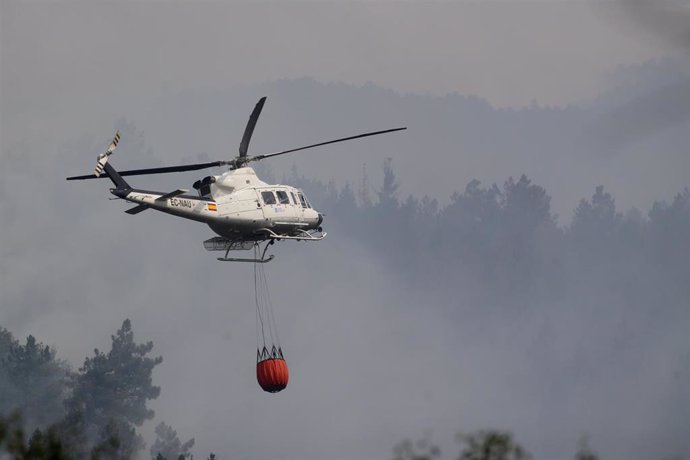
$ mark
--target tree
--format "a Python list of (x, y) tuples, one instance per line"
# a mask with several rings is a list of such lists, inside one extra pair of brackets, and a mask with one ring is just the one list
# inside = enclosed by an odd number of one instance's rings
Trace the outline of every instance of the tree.
[(555, 218), (550, 211), (550, 198), (544, 188), (535, 184), (523, 174), (517, 182), (511, 177), (504, 183), (503, 208), (509, 221), (513, 221), (519, 228), (530, 229), (544, 225), (555, 225)]
[[(451, 198), (451, 203), (441, 212), (441, 224), (444, 246), (454, 261), (469, 265), (486, 264), (488, 257), (496, 248), (497, 237), (502, 228), (501, 221), (501, 203), (503, 199), (502, 193), (495, 184), (487, 188), (481, 187), (481, 183), (475, 179), (467, 184), (463, 193), (454, 193)], [(486, 267), (486, 272), (493, 272), (493, 267)]]
[(23, 453), (26, 449), (24, 438), (24, 432), (22, 426), (21, 417), (18, 411), (13, 411), (9, 416), (5, 416), (0, 412), (0, 448), (17, 457)]
[(615, 202), (611, 195), (605, 191), (602, 185), (596, 187), (595, 192), (590, 202), (585, 199), (581, 200), (574, 213), (573, 221), (570, 227), (570, 231), (577, 245), (579, 250), (586, 250), (591, 253), (600, 254), (608, 248), (615, 237), (621, 222), (622, 216), (616, 212)]
[[(556, 224), (555, 216), (550, 212), (550, 198), (543, 187), (534, 184), (523, 174), (517, 182), (511, 176), (505, 183), (502, 191), (497, 197), (495, 191), (483, 199), (488, 205), (493, 194), (499, 201), (498, 221), (492, 220), (491, 206), (486, 206), (488, 223), (482, 226), (482, 235), (477, 239), (484, 244), (477, 247), (480, 251), (476, 257), (479, 261), (480, 272), (484, 280), (492, 284), (492, 289), (484, 292), (489, 304), (499, 304), (510, 298), (511, 303), (524, 306), (532, 305), (542, 291), (557, 283), (558, 263), (559, 258), (557, 251), (561, 234)], [(479, 225), (485, 217), (479, 216)]]
[[(89, 458), (105, 460), (122, 460), (135, 458), (145, 445), (135, 427), (154, 416), (154, 412), (146, 407), (147, 401), (158, 396), (160, 388), (152, 385), (151, 372), (163, 359), (148, 357), (153, 347), (152, 342), (135, 344), (130, 321), (126, 320), (112, 338), (111, 350), (107, 354), (95, 349), (93, 357), (87, 358), (78, 373), (68, 375), (68, 367), (55, 358), (55, 350), (39, 342), (32, 336), (27, 337), (25, 345), (19, 344), (6, 329), (0, 327), (0, 402), (8, 407), (0, 407), (0, 450), (18, 459), (48, 459)], [(180, 445), (180, 453), (187, 453), (194, 441)], [(10, 418), (2, 417), (12, 407), (18, 408)], [(49, 426), (49, 417), (54, 411), (59, 414)], [(64, 401), (65, 392), (71, 387), (72, 395)], [(33, 432), (28, 442), (24, 434)]]
[(27, 337), (24, 345), (19, 344), (8, 331), (1, 329), (0, 334), (0, 413), (7, 414), (14, 410), (19, 410), (25, 423), (33, 428), (39, 427), (43, 428), (61, 418), (64, 414), (63, 403), (66, 393), (66, 379), (70, 370), (65, 363), (56, 359), (55, 350), (39, 342), (31, 335)]
[(366, 164), (363, 164), (362, 169), (362, 176), (361, 181), (359, 185), (357, 199), (358, 199), (358, 203), (361, 208), (369, 208), (372, 206), (372, 202), (369, 191), (370, 187), (368, 175), (366, 169)]
[(393, 208), (397, 207), (398, 203), (396, 196), (399, 185), (392, 167), (392, 158), (387, 158), (384, 162), (384, 167), (383, 165), (384, 172), (383, 185), (381, 190), (379, 193), (379, 205), (386, 208), (393, 207)]
[(4, 328), (5, 327), (0, 326), (0, 359), (4, 358), (9, 351), (11, 346), (17, 343), (13, 336), (11, 332)]
[(49, 427), (45, 433), (38, 429), (35, 430), (28, 444), (25, 456), (26, 459), (67, 460), (72, 458), (55, 427)]
[[(134, 342), (131, 322), (127, 319), (113, 337), (111, 349), (107, 354), (95, 349), (93, 357), (86, 359), (82, 367), (71, 383), (73, 393), (66, 403), (72, 417), (82, 417), (87, 438), (104, 440), (109, 436), (118, 437), (119, 449), (140, 449), (143, 444), (133, 428), (154, 417), (154, 411), (146, 406), (148, 400), (157, 398), (160, 392), (160, 388), (152, 384), (152, 370), (163, 361), (161, 357), (152, 358), (147, 356), (153, 348), (153, 342), (138, 344)], [(109, 452), (104, 446), (104, 452)]]
[(674, 284), (682, 290), (690, 284), (690, 245), (688, 238), (690, 234), (690, 190), (686, 188), (683, 192), (676, 195), (670, 205), (664, 202), (655, 202), (649, 213), (649, 226), (651, 259), (660, 267)]
[(48, 428), (45, 432), (37, 428), (27, 443), (22, 421), (19, 412), (15, 412), (6, 418), (0, 415), (0, 458), (5, 458), (2, 452), (9, 454), (13, 459), (22, 460), (69, 460), (74, 458), (65, 446), (57, 430), (53, 427)]
[[(346, 216), (350, 216), (355, 214), (357, 206), (355, 195), (348, 181), (337, 195), (337, 199), (335, 205), (335, 210), (339, 215)], [(346, 221), (348, 219), (343, 219)]]
[(183, 459), (187, 458), (191, 455), (189, 451), (194, 445), (195, 442), (194, 437), (182, 444), (178, 437), (177, 432), (170, 426), (162, 422), (155, 428), (156, 439), (150, 450), (151, 457), (157, 459), (161, 457), (168, 459)]
[(588, 440), (586, 436), (582, 436), (579, 441), (578, 445), (578, 449), (575, 455), (574, 460), (599, 460), (599, 456), (593, 451), (591, 449), (588, 444)]
[(460, 453), (459, 460), (527, 460), (531, 459), (531, 455), (519, 444), (514, 440), (511, 433), (497, 430), (484, 430), (469, 434), (462, 434), (458, 435), (458, 439), (464, 446)]
[(145, 444), (142, 438), (130, 424), (124, 421), (111, 418), (101, 431), (98, 439), (91, 452), (92, 459), (97, 460), (129, 460), (135, 458), (137, 453), (143, 448)]
[(394, 446), (393, 451), (393, 460), (431, 460), (440, 457), (441, 453), (440, 448), (434, 444), (427, 438), (423, 438), (414, 442), (409, 439), (405, 439)]

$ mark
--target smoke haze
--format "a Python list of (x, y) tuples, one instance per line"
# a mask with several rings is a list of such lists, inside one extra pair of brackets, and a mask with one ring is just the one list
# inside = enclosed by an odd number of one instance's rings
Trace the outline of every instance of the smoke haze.
[[(602, 458), (690, 458), (687, 428), (690, 424), (690, 278), (689, 70), (686, 51), (676, 41), (621, 38), (608, 24), (629, 24), (627, 16), (574, 2), (421, 4), (293, 4), (294, 9), (276, 4), (186, 3), (3, 3), (0, 166), (0, 323), (20, 339), (33, 333), (77, 369), (93, 348), (104, 349), (124, 318), (131, 318), (137, 340), (151, 340), (164, 361), (153, 373), (162, 395), (151, 404), (157, 416), (143, 428), (150, 446), (154, 426), (163, 419), (185, 438), (196, 437), (195, 456), (216, 452), (220, 458), (389, 458), (393, 444), (429, 433), (448, 459), (458, 455), (454, 434), (487, 427), (509, 428), (536, 459), (570, 459), (583, 433)], [(250, 154), (266, 153), (366, 131), (408, 125), (407, 131), (277, 158), (258, 167), (261, 176), (303, 187), (316, 208), (325, 213), (326, 239), (318, 244), (284, 242), (272, 247), (277, 259), (266, 266), (279, 330), (292, 377), (286, 392), (267, 396), (256, 385), (254, 365), (256, 337), (251, 265), (218, 263), (200, 244), (212, 234), (207, 227), (150, 211), (129, 217), (122, 202), (109, 200), (107, 181), (65, 182), (64, 177), (89, 172), (117, 128), (124, 134), (111, 163), (121, 169), (233, 158), (253, 104), (264, 94), (269, 97), (251, 143)], [(189, 186), (201, 173), (132, 178), (131, 185), (166, 191)], [(384, 164), (388, 157), (399, 188), (384, 185)], [(516, 28), (502, 28), (511, 15)]]

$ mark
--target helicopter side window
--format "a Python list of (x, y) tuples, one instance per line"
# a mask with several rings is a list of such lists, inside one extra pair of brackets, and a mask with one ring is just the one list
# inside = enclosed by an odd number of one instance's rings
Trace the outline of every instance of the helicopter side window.
[(308, 206), (306, 201), (302, 193), (298, 192), (298, 196), (301, 204), (303, 208), (307, 208)]
[(297, 205), (299, 203), (298, 200), (293, 192), (290, 192), (291, 197), (292, 195), (292, 200), (295, 205)]
[(263, 191), (262, 193), (261, 191), (262, 198), (265, 204), (268, 205), (275, 204), (276, 200), (275, 196), (272, 191)]
[(278, 198), (278, 202), (281, 204), (290, 204), (290, 201), (288, 195), (285, 191), (276, 191), (276, 194)]

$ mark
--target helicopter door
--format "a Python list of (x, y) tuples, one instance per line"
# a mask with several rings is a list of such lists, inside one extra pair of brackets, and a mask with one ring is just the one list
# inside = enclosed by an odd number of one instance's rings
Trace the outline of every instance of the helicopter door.
[(275, 194), (278, 202), (276, 206), (276, 210), (279, 214), (280, 220), (284, 222), (291, 223), (295, 222), (297, 218), (296, 208), (291, 200), (288, 192), (284, 190), (276, 190)]
[(260, 192), (263, 205), (262, 207), (265, 218), (275, 222), (289, 223), (295, 221), (295, 212), (289, 201), (288, 194), (284, 191), (279, 190), (275, 192), (271, 190), (264, 190)]
[(262, 209), (265, 219), (274, 220), (275, 214), (275, 204), (278, 202), (273, 191), (264, 190), (262, 191), (258, 191), (261, 198)]

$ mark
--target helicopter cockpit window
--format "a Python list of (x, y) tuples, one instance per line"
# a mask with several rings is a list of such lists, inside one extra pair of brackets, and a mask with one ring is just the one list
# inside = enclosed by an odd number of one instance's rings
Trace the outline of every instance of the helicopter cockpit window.
[(303, 208), (308, 208), (308, 205), (305, 198), (301, 192), (298, 192), (298, 196), (301, 204)]
[(268, 205), (275, 204), (276, 200), (275, 196), (272, 191), (263, 191), (262, 193), (261, 191), (262, 198), (265, 204)]
[(290, 200), (287, 193), (284, 191), (276, 191), (276, 194), (278, 198), (278, 202), (281, 204), (290, 204)]
[(292, 197), (292, 199), (293, 203), (297, 205), (298, 204), (298, 200), (293, 192), (290, 192), (290, 194)]

